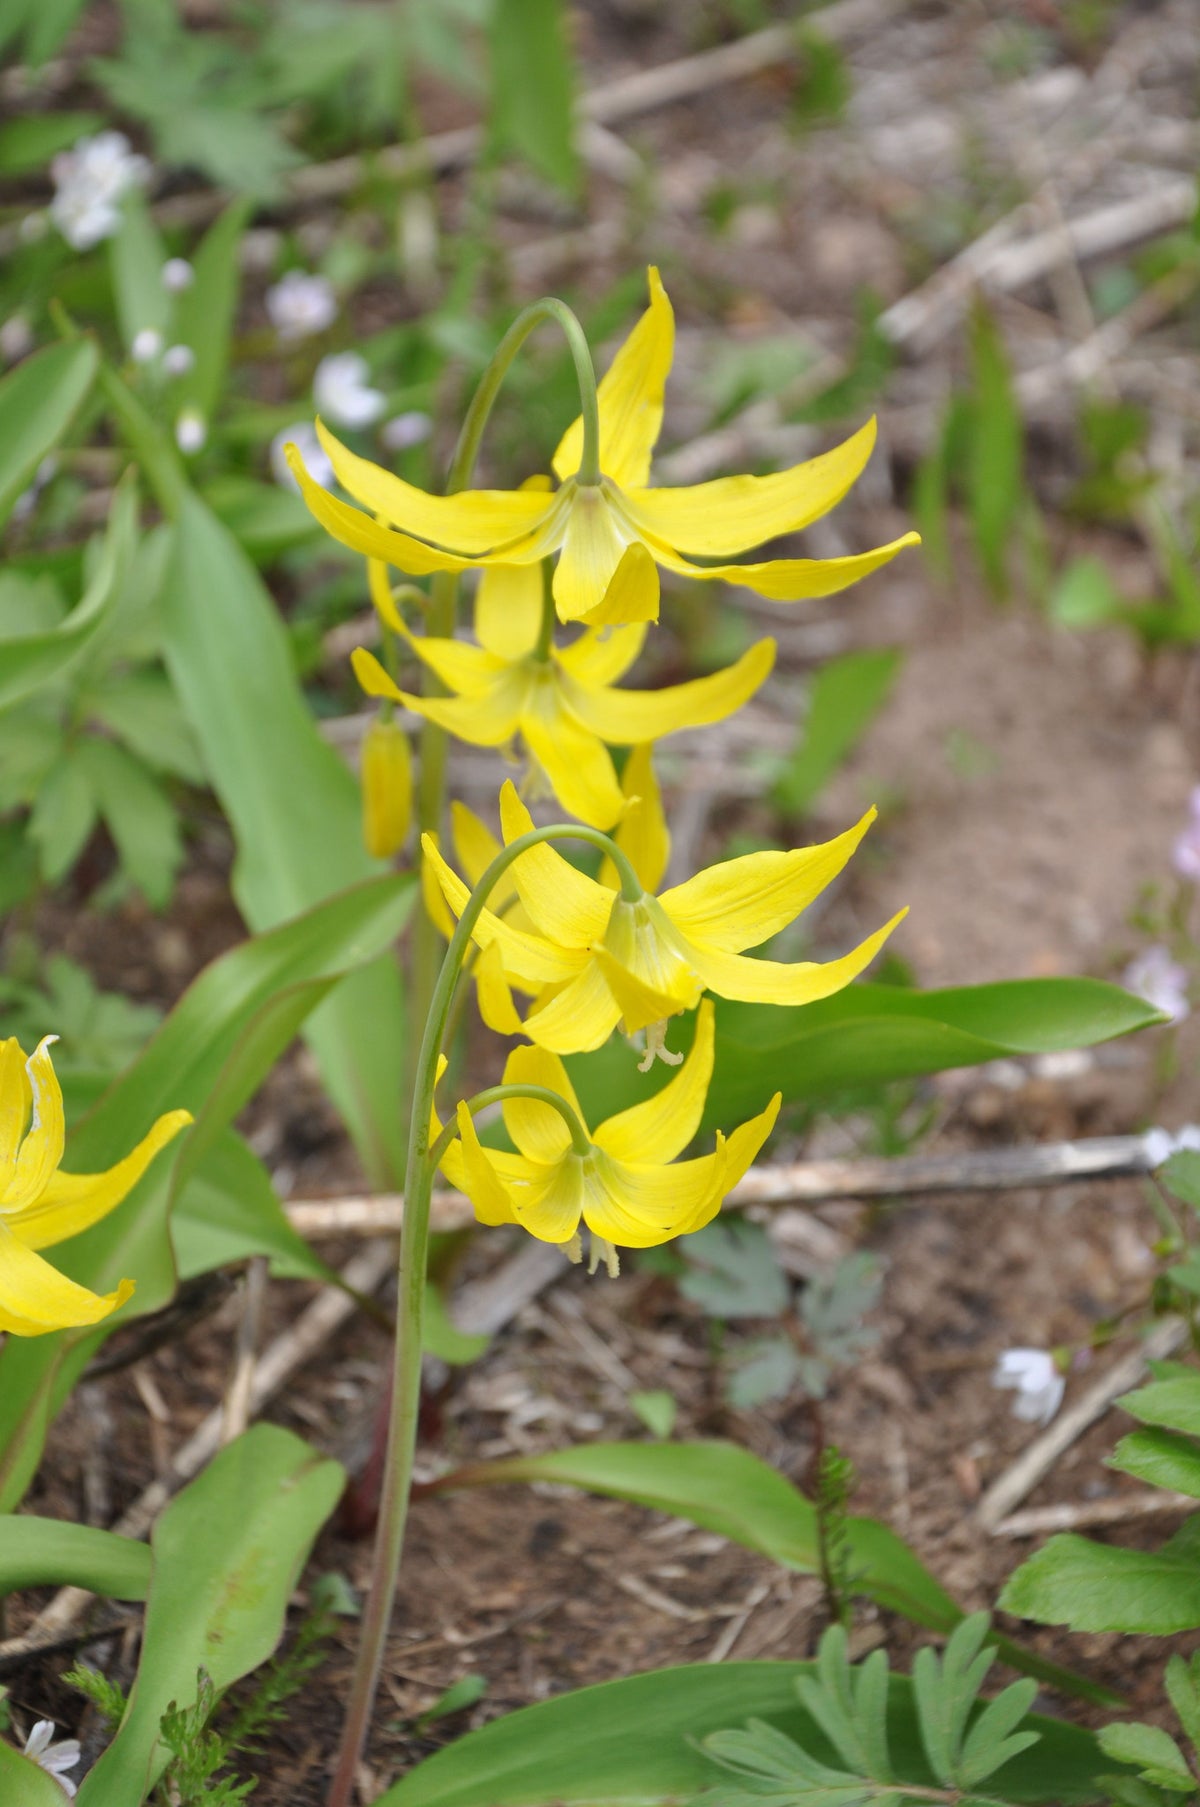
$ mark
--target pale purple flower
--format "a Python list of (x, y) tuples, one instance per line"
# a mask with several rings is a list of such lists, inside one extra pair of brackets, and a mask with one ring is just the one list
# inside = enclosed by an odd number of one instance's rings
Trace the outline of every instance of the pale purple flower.
[(136, 363), (147, 364), (157, 359), (162, 349), (162, 334), (156, 329), (147, 327), (140, 330), (134, 335), (130, 349), (131, 356)]
[(1179, 875), (1192, 882), (1200, 880), (1200, 786), (1192, 790), (1189, 802), (1190, 821), (1188, 827), (1175, 839), (1171, 861)]
[(1157, 1126), (1145, 1131), (1141, 1139), (1143, 1150), (1148, 1165), (1152, 1170), (1160, 1167), (1174, 1154), (1187, 1151), (1200, 1153), (1200, 1125), (1187, 1125), (1176, 1133)]
[(168, 377), (177, 378), (189, 373), (195, 365), (195, 354), (191, 347), (183, 344), (176, 344), (167, 348), (163, 355), (162, 364), (163, 371)]
[(74, 1768), (80, 1760), (81, 1748), (79, 1741), (71, 1739), (54, 1742), (55, 1723), (49, 1720), (38, 1720), (31, 1730), (24, 1746), (24, 1754), (57, 1780), (67, 1796), (74, 1798), (77, 1792), (76, 1784), (68, 1778), (65, 1772)]
[(1134, 959), (1125, 970), (1124, 981), (1126, 988), (1147, 1001), (1175, 1022), (1182, 1022), (1191, 1012), (1187, 993), (1189, 976), (1186, 968), (1174, 960), (1163, 945), (1155, 945)]
[(298, 490), (299, 486), (287, 462), (285, 454), (288, 445), (293, 443), (297, 447), (309, 476), (322, 487), (332, 490), (335, 480), (332, 465), (311, 424), (305, 420), (283, 429), (275, 435), (271, 443), (269, 458), (272, 474), (276, 482), (282, 487)]
[(85, 250), (113, 235), (120, 223), (120, 201), (128, 190), (147, 180), (151, 167), (145, 158), (133, 152), (127, 136), (114, 130), (80, 139), (71, 150), (56, 155), (50, 168), (57, 190), (48, 210), (50, 218), (73, 249)]
[(387, 450), (397, 452), (409, 449), (427, 440), (432, 432), (433, 422), (428, 414), (418, 411), (409, 411), (396, 416), (384, 423), (380, 430), (380, 439)]
[(357, 352), (348, 351), (327, 356), (318, 363), (313, 382), (313, 396), (318, 414), (339, 426), (353, 429), (366, 427), (377, 421), (387, 405), (384, 393), (369, 386), (369, 368), (365, 359)]
[(292, 269), (267, 291), (265, 300), (268, 315), (282, 341), (295, 341), (316, 334), (326, 329), (336, 317), (336, 299), (332, 286), (325, 278)]
[(174, 257), (167, 260), (162, 269), (161, 275), (164, 288), (170, 293), (179, 293), (190, 287), (194, 280), (194, 271), (192, 265), (185, 258)]
[(1064, 1394), (1065, 1382), (1049, 1352), (1028, 1348), (1013, 1348), (1002, 1352), (993, 1371), (992, 1384), (997, 1388), (1014, 1390), (1013, 1415), (1023, 1422), (1047, 1425), (1057, 1413)]

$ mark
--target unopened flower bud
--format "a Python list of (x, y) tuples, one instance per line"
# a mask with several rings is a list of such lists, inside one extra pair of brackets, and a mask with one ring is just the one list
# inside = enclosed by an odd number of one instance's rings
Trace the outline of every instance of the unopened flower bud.
[(183, 410), (176, 421), (175, 438), (179, 450), (186, 455), (195, 454), (202, 449), (207, 439), (207, 428), (203, 417), (197, 409), (190, 407)]
[(139, 330), (134, 336), (130, 349), (132, 358), (136, 363), (145, 364), (155, 361), (162, 349), (162, 335), (154, 328), (149, 327)]
[(407, 835), (411, 817), (412, 780), (409, 744), (406, 734), (393, 720), (376, 717), (369, 726), (363, 742), (361, 765), (364, 843), (369, 854), (376, 859), (390, 859), (399, 851)]

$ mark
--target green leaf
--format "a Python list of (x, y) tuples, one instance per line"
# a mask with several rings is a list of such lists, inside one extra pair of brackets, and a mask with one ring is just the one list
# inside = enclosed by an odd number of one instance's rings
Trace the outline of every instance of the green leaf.
[(70, 1522), (30, 1515), (0, 1516), (0, 1597), (19, 1588), (73, 1585), (104, 1596), (122, 1600), (144, 1601), (150, 1583), (151, 1555), (145, 1544), (110, 1532)]
[[(164, 600), (166, 658), (173, 682), (196, 732), (214, 788), (234, 830), (238, 849), (233, 878), (234, 895), (252, 927), (262, 930), (314, 904), (335, 889), (380, 870), (362, 848), (360, 799), (354, 776), (317, 732), (295, 680), (284, 629), (261, 582), (237, 544), (200, 500), (189, 492), (180, 507)], [(388, 955), (348, 981), (315, 1017), (307, 1032), (330, 1093), (346, 1121), (373, 1184), (396, 1183), (402, 1173), (404, 1128), (401, 1109), (404, 1061), (403, 997), (398, 968)]]
[[(1193, 1150), (1180, 1150), (1170, 1156), (1160, 1171), (1160, 1178), (1178, 1198), (1196, 1210), (1200, 1212), (1200, 1154)], [(1200, 1374), (1197, 1378), (1200, 1385)]]
[(578, 191), (579, 173), (574, 144), (574, 73), (567, 45), (563, 0), (495, 0), (491, 17), (490, 44), (492, 127), (499, 144), (524, 156), (539, 174), (571, 194)]
[(968, 509), (976, 548), (988, 584), (996, 595), (1004, 595), (1008, 585), (1009, 545), (1014, 533), (1022, 495), (1023, 427), (1003, 338), (988, 311), (980, 304), (973, 312), (969, 337), (972, 389), (971, 424), (966, 475)]
[(116, 608), (130, 565), (137, 540), (137, 496), (132, 481), (122, 483), (112, 504), (108, 526), (92, 576), (78, 605), (62, 620), (45, 631), (4, 640), (0, 671), (0, 710), (9, 706), (68, 673), (79, 661)]
[(0, 381), (0, 528), (6, 523), (16, 499), (29, 485), (40, 463), (65, 435), (88, 392), (97, 372), (98, 358), (93, 342), (82, 337), (48, 347), (26, 359)]
[(206, 485), (203, 492), (204, 499), (220, 521), (232, 534), (256, 565), (270, 564), (284, 553), (296, 547), (321, 541), (324, 533), (298, 495), (275, 484), (264, 483), (233, 473), (224, 473)]
[(1077, 1631), (1114, 1631), (1163, 1635), (1200, 1627), (1200, 1565), (1193, 1554), (1167, 1546), (1159, 1553), (1102, 1545), (1073, 1534), (1057, 1535), (1009, 1577), (997, 1604), (1002, 1610), (1043, 1623), (1064, 1623)]
[[(136, 1144), (161, 1112), (178, 1106), (201, 1111), (220, 1083), (222, 1071), (257, 1012), (286, 986), (368, 962), (396, 936), (411, 907), (414, 888), (410, 879), (386, 878), (347, 891), (277, 929), (245, 943), (211, 964), (193, 983), (133, 1066), (70, 1133), (65, 1164), (68, 1171), (102, 1171)], [(0, 1510), (11, 1510), (19, 1501), (36, 1466), (50, 1421), (93, 1351), (129, 1316), (158, 1309), (172, 1298), (176, 1279), (166, 1227), (174, 1157), (167, 1153), (121, 1206), (99, 1225), (55, 1250), (55, 1264), (83, 1283), (107, 1292), (126, 1274), (136, 1278), (139, 1291), (124, 1312), (87, 1332), (64, 1332), (35, 1339), (10, 1339), (0, 1353)]]
[(123, 198), (121, 225), (109, 243), (109, 255), (119, 324), (127, 353), (139, 333), (146, 330), (155, 331), (165, 346), (171, 311), (171, 299), (161, 276), (167, 257), (166, 245), (152, 220), (145, 198), (135, 189)]
[(1051, 619), (1063, 627), (1082, 630), (1099, 626), (1120, 618), (1124, 604), (1106, 565), (1094, 557), (1082, 557), (1072, 561), (1061, 574), (1050, 597), (1049, 610)]
[(153, 908), (162, 909), (168, 903), (183, 853), (180, 825), (175, 809), (158, 781), (122, 747), (96, 736), (80, 741), (73, 758), (85, 772), (96, 805), (115, 844), (123, 874), (141, 890)]
[(1200, 1745), (1200, 1666), (1195, 1652), (1189, 1662), (1176, 1653), (1169, 1659), (1165, 1673), (1165, 1686), (1172, 1705), (1187, 1737), (1194, 1746)]
[(280, 1638), (289, 1599), (317, 1533), (342, 1494), (345, 1476), (340, 1464), (317, 1456), (302, 1440), (277, 1426), (257, 1424), (227, 1447), (165, 1510), (152, 1533), (154, 1571), (147, 1606), (140, 1664), (128, 1708), (115, 1737), (80, 1787), (79, 1807), (140, 1807), (170, 1758), (160, 1736), (161, 1717), (173, 1703), (182, 1708), (196, 1699), (198, 1671), (205, 1670), (218, 1694), (268, 1658)]
[(72, 146), (78, 138), (97, 131), (104, 123), (102, 115), (91, 112), (53, 112), (18, 115), (0, 124), (0, 175), (8, 176), (43, 170), (57, 153)]
[(181, 1281), (257, 1255), (269, 1256), (272, 1276), (310, 1280), (339, 1285), (339, 1278), (315, 1253), (289, 1222), (265, 1168), (240, 1137), (226, 1129), (212, 1144), (198, 1170), (180, 1192), (170, 1216), (170, 1234)]
[(630, 1408), (655, 1438), (665, 1439), (671, 1437), (677, 1417), (678, 1407), (675, 1397), (668, 1391), (661, 1389), (635, 1390), (629, 1394), (627, 1402)]
[(717, 1318), (774, 1317), (788, 1308), (791, 1290), (765, 1229), (747, 1219), (733, 1216), (711, 1223), (686, 1239), (680, 1248), (688, 1268), (678, 1283), (680, 1291), (708, 1314)]
[(178, 384), (179, 406), (193, 405), (207, 422), (213, 418), (223, 395), (240, 284), (239, 247), (250, 212), (249, 203), (239, 200), (231, 204), (211, 227), (193, 257), (193, 283), (177, 297), (171, 341), (187, 345), (196, 356), (193, 367)]
[(77, 743), (52, 766), (39, 789), (28, 827), (29, 836), (38, 848), (42, 872), (49, 883), (57, 883), (71, 869), (94, 829), (97, 819), (97, 803), (87, 766), (86, 743)]
[[(512, 1713), (462, 1737), (416, 1767), (386, 1792), (376, 1807), (572, 1807), (673, 1807), (700, 1799), (716, 1777), (699, 1744), (718, 1727), (756, 1718), (827, 1760), (834, 1755), (794, 1691), (798, 1677), (815, 1677), (814, 1664), (794, 1662), (730, 1662), (675, 1668), (633, 1676), (570, 1693)], [(1065, 1807), (1096, 1800), (1103, 1759), (1092, 1734), (1060, 1721), (1036, 1718), (1029, 1723), (1042, 1736), (1035, 1752), (1005, 1766), (1003, 1798), (1022, 1803), (1054, 1801)], [(911, 1689), (905, 1677), (892, 1677), (888, 1694), (888, 1737), (898, 1773), (931, 1783), (920, 1746)]]
[(427, 1352), (450, 1365), (466, 1365), (478, 1360), (490, 1345), (491, 1339), (488, 1334), (473, 1334), (461, 1331), (449, 1316), (443, 1296), (438, 1288), (431, 1283), (426, 1286), (423, 1322), (423, 1345)]
[(1117, 1404), (1140, 1422), (1200, 1436), (1200, 1372), (1189, 1370), (1187, 1374), (1154, 1381), (1119, 1398)]
[(101, 723), (135, 755), (153, 769), (175, 776), (197, 786), (205, 782), (205, 774), (194, 736), (164, 675), (157, 670), (137, 670), (104, 677), (100, 685), (87, 691), (86, 706), (89, 714)]
[(1134, 1722), (1104, 1726), (1098, 1732), (1098, 1740), (1105, 1754), (1114, 1760), (1136, 1766), (1142, 1779), (1160, 1787), (1190, 1793), (1196, 1788), (1196, 1781), (1174, 1739), (1161, 1729), (1144, 1723)]
[(828, 782), (843, 764), (886, 701), (904, 658), (899, 650), (882, 648), (856, 651), (830, 661), (821, 668), (812, 683), (808, 713), (800, 740), (775, 788), (772, 799), (780, 810), (798, 816), (810, 811)]
[[(597, 1443), (535, 1456), (466, 1465), (439, 1480), (438, 1488), (551, 1481), (626, 1500), (687, 1519), (800, 1573), (819, 1573), (820, 1555), (814, 1507), (790, 1481), (749, 1452), (727, 1442)], [(875, 1519), (853, 1516), (846, 1519), (848, 1560), (852, 1590), (931, 1629), (949, 1633), (962, 1618), (961, 1610), (905, 1543)], [(991, 1641), (1009, 1665), (1086, 1697), (1113, 1700), (1112, 1694), (1048, 1664), (1007, 1639), (993, 1635)]]
[(1132, 1432), (1119, 1441), (1107, 1465), (1156, 1487), (1187, 1494), (1200, 1499), (1200, 1450), (1195, 1443), (1161, 1428)]
[(64, 1794), (57, 1780), (33, 1761), (25, 1757), (0, 1737), (0, 1794), (7, 1807), (63, 1807)]

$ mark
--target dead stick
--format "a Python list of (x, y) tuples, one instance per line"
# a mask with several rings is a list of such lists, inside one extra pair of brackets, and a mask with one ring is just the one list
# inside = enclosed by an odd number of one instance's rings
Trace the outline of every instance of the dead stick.
[(1122, 1356), (1079, 1400), (1065, 1410), (1045, 1432), (1033, 1442), (984, 1495), (975, 1514), (981, 1527), (994, 1533), (1000, 1523), (1026, 1497), (1076, 1439), (1109, 1409), (1118, 1396), (1138, 1382), (1150, 1361), (1165, 1359), (1180, 1345), (1187, 1333), (1187, 1326), (1181, 1318), (1168, 1318), (1155, 1325), (1142, 1343)]
[(1013, 1538), (1032, 1537), (1047, 1532), (1069, 1531), (1081, 1528), (1121, 1524), (1142, 1518), (1197, 1511), (1196, 1496), (1156, 1490), (1138, 1490), (1107, 1499), (1064, 1503), (1017, 1512), (1002, 1520), (994, 1528), (994, 1536)]
[[(733, 1210), (751, 1204), (815, 1203), (842, 1198), (882, 1198), (966, 1191), (991, 1191), (1145, 1175), (1151, 1170), (1142, 1136), (1092, 1138), (1035, 1146), (884, 1159), (871, 1158), (801, 1162), (753, 1167), (726, 1198), (725, 1207)], [(403, 1220), (403, 1197), (395, 1193), (322, 1199), (297, 1199), (287, 1205), (289, 1219), (301, 1234), (315, 1238), (347, 1234), (376, 1235), (397, 1233)], [(431, 1223), (435, 1231), (459, 1230), (475, 1221), (469, 1203), (457, 1192), (441, 1190), (434, 1192)]]

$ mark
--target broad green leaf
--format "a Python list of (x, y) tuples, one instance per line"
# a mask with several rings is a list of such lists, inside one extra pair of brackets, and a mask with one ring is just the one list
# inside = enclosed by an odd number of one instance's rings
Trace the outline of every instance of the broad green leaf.
[(146, 479), (165, 514), (173, 516), (188, 486), (175, 445), (168, 440), (142, 402), (107, 363), (101, 363), (99, 371), (100, 384), (123, 436), (137, 459)]
[(1188, 1494), (1200, 1500), (1200, 1447), (1186, 1438), (1162, 1429), (1149, 1429), (1131, 1433), (1120, 1440), (1108, 1462), (1109, 1466), (1159, 1488)]
[(244, 201), (235, 201), (223, 212), (205, 236), (193, 258), (194, 282), (176, 298), (172, 342), (187, 345), (195, 355), (195, 364), (178, 384), (178, 404), (195, 406), (206, 421), (213, 419), (223, 394), (239, 290), (238, 250), (251, 207)]
[[(799, 1008), (717, 1002), (715, 1068), (703, 1128), (725, 1130), (762, 1109), (775, 1090), (782, 1090), (786, 1103), (1010, 1057), (1092, 1045), (1162, 1021), (1151, 1005), (1111, 984), (1091, 979), (1034, 979), (928, 991), (859, 983), (826, 1000)], [(571, 1057), (567, 1063), (589, 1120), (594, 1123), (650, 1094), (670, 1077), (642, 1079), (626, 1044), (616, 1039), (598, 1053)], [(672, 1024), (670, 1047), (685, 1049), (691, 1032)]]
[(1190, 1371), (1185, 1375), (1154, 1381), (1121, 1397), (1117, 1403), (1139, 1422), (1200, 1436), (1200, 1371)]
[(578, 164), (573, 142), (574, 75), (566, 38), (563, 0), (495, 0), (491, 17), (490, 47), (492, 126), (500, 145), (523, 155), (540, 175), (572, 194), (578, 188)]
[(275, 484), (264, 483), (232, 473), (225, 473), (205, 486), (203, 496), (214, 513), (257, 566), (267, 565), (297, 546), (316, 543), (322, 539), (323, 532), (298, 495)]
[(0, 1596), (20, 1588), (73, 1585), (114, 1599), (144, 1601), (150, 1580), (151, 1556), (145, 1544), (102, 1530), (66, 1521), (27, 1515), (0, 1515)]
[(129, 1705), (114, 1740), (85, 1779), (78, 1796), (80, 1807), (140, 1807), (170, 1757), (160, 1738), (160, 1718), (173, 1702), (182, 1708), (196, 1700), (198, 1670), (205, 1670), (219, 1693), (267, 1659), (279, 1641), (289, 1599), (317, 1533), (340, 1497), (345, 1478), (341, 1465), (321, 1457), (290, 1431), (259, 1423), (227, 1447), (165, 1510), (152, 1533), (154, 1569), (147, 1605), (140, 1663)]
[(56, 154), (71, 147), (79, 138), (99, 130), (103, 124), (103, 116), (95, 113), (51, 111), (16, 115), (0, 125), (0, 175), (10, 176), (31, 171), (42, 171)]
[(846, 759), (886, 701), (903, 660), (902, 652), (890, 648), (871, 648), (850, 653), (824, 664), (813, 680), (807, 717), (798, 743), (776, 785), (773, 797), (777, 807), (790, 814), (802, 815), (810, 810), (831, 778)]
[[(200, 1112), (221, 1084), (222, 1073), (248, 1025), (281, 989), (373, 961), (379, 949), (394, 940), (410, 909), (413, 892), (411, 879), (385, 878), (355, 888), (268, 933), (245, 943), (210, 965), (194, 982), (130, 1069), (71, 1131), (65, 1163), (68, 1171), (101, 1171), (130, 1149), (163, 1111), (180, 1106)], [(167, 1150), (122, 1206), (90, 1231), (56, 1248), (55, 1263), (74, 1278), (105, 1292), (126, 1275), (136, 1278), (138, 1290), (126, 1310), (88, 1332), (65, 1332), (35, 1339), (10, 1338), (0, 1354), (0, 1511), (17, 1505), (37, 1464), (48, 1427), (84, 1364), (120, 1321), (163, 1307), (174, 1294), (175, 1274), (167, 1228), (175, 1156)]]
[(226, 1129), (215, 1139), (198, 1170), (179, 1193), (170, 1215), (170, 1234), (181, 1281), (257, 1255), (268, 1256), (273, 1277), (298, 1278), (339, 1285), (339, 1277), (314, 1252), (289, 1221), (263, 1164), (236, 1133)]
[[(319, 734), (297, 686), (283, 627), (257, 575), (236, 543), (196, 495), (187, 494), (180, 505), (164, 599), (166, 660), (173, 680), (196, 732), (214, 787), (233, 828), (238, 850), (233, 879), (234, 894), (253, 929), (265, 929), (379, 869), (362, 848), (358, 787), (352, 774)], [(403, 998), (398, 968), (389, 954), (345, 983), (314, 1018), (307, 1032), (332, 1097), (344, 1117), (373, 1184), (395, 1183), (402, 1173), (404, 1133), (402, 1104), (404, 1055)]]
[(7, 1807), (63, 1807), (64, 1794), (55, 1778), (0, 1738), (0, 1796)]
[[(597, 1807), (673, 1807), (693, 1801), (719, 1781), (719, 1770), (699, 1749), (700, 1741), (720, 1728), (736, 1728), (752, 1717), (764, 1721), (828, 1762), (834, 1753), (794, 1691), (799, 1677), (816, 1677), (815, 1664), (796, 1662), (731, 1662), (683, 1667), (636, 1675), (569, 1693), (510, 1714), (469, 1733), (426, 1760), (386, 1792), (376, 1807)], [(1059, 1721), (1039, 1718), (1028, 1722), (1041, 1736), (1035, 1749), (1005, 1766), (994, 1782), (995, 1793), (1014, 1802), (1086, 1803), (1097, 1799), (1096, 1777), (1107, 1766), (1091, 1733)], [(905, 1677), (892, 1677), (888, 1695), (888, 1733), (898, 1772), (927, 1787), (933, 1780), (923, 1759), (910, 1686)]]
[(62, 620), (47, 631), (4, 640), (0, 667), (0, 709), (4, 709), (69, 671), (79, 660), (113, 610), (129, 567), (137, 536), (137, 497), (132, 482), (123, 482), (111, 508), (108, 528), (92, 577), (78, 605)]
[(83, 402), (97, 373), (98, 357), (92, 340), (81, 337), (48, 347), (28, 357), (0, 381), (0, 527), (5, 523), (18, 496), (27, 488), (43, 458), (59, 443)]
[[(790, 1481), (749, 1452), (729, 1443), (717, 1442), (615, 1443), (573, 1447), (543, 1455), (472, 1464), (451, 1472), (436, 1484), (444, 1488), (540, 1481), (564, 1483), (682, 1517), (802, 1574), (820, 1572), (820, 1556), (814, 1507)], [(909, 1547), (886, 1526), (871, 1518), (852, 1516), (846, 1520), (848, 1561), (853, 1591), (930, 1629), (949, 1633), (963, 1619), (961, 1610)], [(991, 1642), (1010, 1665), (1080, 1694), (1113, 1699), (1109, 1693), (1050, 1665), (1008, 1640), (993, 1635)]]
[(1071, 1533), (1055, 1536), (1009, 1578), (997, 1603), (1002, 1610), (1042, 1623), (1063, 1623), (1078, 1631), (1114, 1631), (1163, 1635), (1200, 1627), (1200, 1566), (1193, 1551), (1168, 1544), (1160, 1553), (1103, 1545)]
[(139, 332), (154, 331), (165, 347), (172, 302), (161, 275), (168, 255), (163, 239), (152, 221), (145, 198), (135, 189), (123, 197), (121, 225), (108, 244), (117, 313), (126, 352), (130, 352)]

